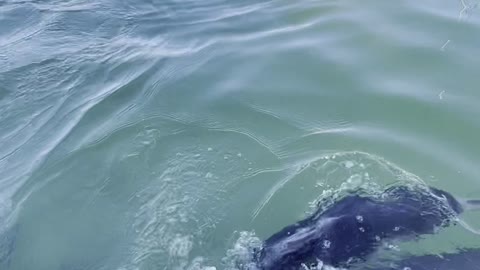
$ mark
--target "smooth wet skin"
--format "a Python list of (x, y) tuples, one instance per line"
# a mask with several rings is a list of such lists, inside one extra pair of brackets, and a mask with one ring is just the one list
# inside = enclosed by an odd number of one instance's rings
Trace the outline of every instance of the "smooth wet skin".
[(435, 232), (437, 228), (451, 224), (456, 214), (460, 214), (463, 210), (461, 204), (450, 194), (434, 188), (426, 189), (416, 189), (400, 186), (387, 189), (381, 199), (356, 195), (352, 195), (345, 197), (322, 212), (320, 211), (305, 219), (287, 227), (267, 239), (257, 257), (257, 267), (263, 270), (284, 270), (297, 269), (303, 263), (314, 263), (319, 260), (326, 264), (337, 266), (346, 266), (351, 262), (366, 259), (384, 239), (401, 238), (405, 237), (410, 238), (423, 234), (430, 234)]

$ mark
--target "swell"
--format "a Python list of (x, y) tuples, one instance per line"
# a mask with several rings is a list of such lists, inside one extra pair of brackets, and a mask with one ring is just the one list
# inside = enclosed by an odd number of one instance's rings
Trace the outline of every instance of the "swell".
[[(43, 166), (43, 165), (57, 149), (68, 137), (76, 128), (86, 114), (97, 104), (111, 96), (117, 91), (127, 88), (129, 84), (134, 84), (137, 80), (141, 80), (142, 76), (148, 69), (139, 72), (136, 76), (123, 86), (106, 89), (95, 97), (85, 101), (84, 103), (71, 108), (71, 106), (67, 99), (63, 101), (61, 106), (57, 107), (56, 114), (52, 114), (50, 119), (44, 122), (37, 132), (38, 133), (32, 135), (27, 141), (22, 144), (25, 148), (28, 144), (35, 143), (45, 137), (44, 133), (48, 130), (56, 130), (55, 137), (50, 137), (47, 144), (34, 157), (35, 163), (31, 166), (29, 170), (25, 170), (22, 178), (16, 177), (15, 182), (17, 186), (20, 185), (24, 189), (35, 189), (36, 184), (29, 181), (29, 176), (33, 174)], [(21, 201), (25, 200), (29, 197), (22, 197)], [(57, 127), (62, 127), (60, 133)], [(74, 103), (78, 103), (77, 99)]]

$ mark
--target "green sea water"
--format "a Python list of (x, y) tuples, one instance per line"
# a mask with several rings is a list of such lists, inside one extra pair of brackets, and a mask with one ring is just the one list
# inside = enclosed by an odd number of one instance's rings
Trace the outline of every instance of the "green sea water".
[[(180, 269), (191, 270), (232, 269), (237, 258), (247, 256), (247, 247), (313, 212), (317, 201), (345, 191), (361, 188), (373, 193), (392, 183), (420, 183), (441, 188), (461, 198), (480, 198), (480, 75), (480, 16), (476, 0), (383, 1), (315, 0), (295, 1), (157, 0), (67, 0), (0, 0), (0, 270), (59, 270), (102, 269), (133, 270)], [(480, 237), (459, 225), (412, 243), (401, 243), (394, 251), (419, 254), (441, 253), (461, 248), (480, 247)], [(461, 216), (472, 228), (480, 228), (480, 213), (468, 212)]]

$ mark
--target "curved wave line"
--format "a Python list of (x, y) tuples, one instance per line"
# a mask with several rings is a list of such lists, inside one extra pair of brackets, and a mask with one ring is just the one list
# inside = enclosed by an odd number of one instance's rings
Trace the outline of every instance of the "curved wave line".
[(308, 166), (302, 166), (298, 168), (292, 172), (292, 173), (285, 177), (279, 182), (272, 187), (262, 201), (253, 212), (252, 215), (252, 221), (256, 218), (261, 211), (271, 199), (277, 191), (281, 188), (287, 183), (295, 176), (299, 174), (304, 171), (307, 167)]

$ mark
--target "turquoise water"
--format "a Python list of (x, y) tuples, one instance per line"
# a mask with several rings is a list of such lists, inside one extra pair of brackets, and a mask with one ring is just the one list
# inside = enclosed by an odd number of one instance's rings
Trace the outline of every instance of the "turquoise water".
[[(316, 201), (359, 187), (375, 193), (388, 184), (418, 182), (441, 188), (463, 198), (480, 197), (480, 143), (480, 105), (479, 79), (480, 17), (476, 0), (383, 1), (379, 0), (354, 1), (218, 0), (194, 1), (70, 0), (26, 1), (0, 0), (0, 268), (16, 270), (143, 269), (231, 269), (235, 261), (248, 255), (247, 248), (313, 211)], [(414, 243), (399, 243), (393, 251), (419, 254), (444, 252), (466, 247), (480, 247), (480, 237), (459, 225)], [(480, 227), (480, 213), (469, 212), (461, 217), (473, 227)]]

